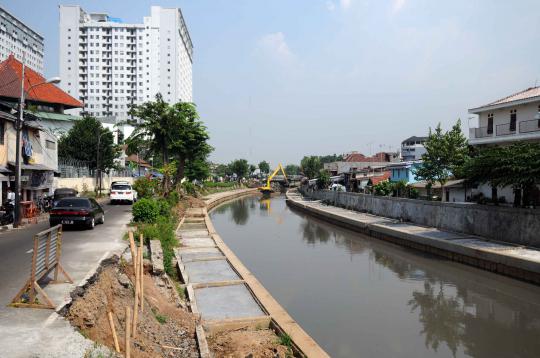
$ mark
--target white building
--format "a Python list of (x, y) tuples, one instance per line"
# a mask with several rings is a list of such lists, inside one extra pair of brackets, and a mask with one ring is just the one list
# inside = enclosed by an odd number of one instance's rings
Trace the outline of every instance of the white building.
[(428, 137), (419, 137), (413, 136), (404, 140), (401, 144), (401, 160), (405, 162), (410, 161), (417, 161), (422, 159), (422, 155), (426, 153), (426, 150), (423, 144), (427, 141)]
[[(520, 141), (540, 141), (540, 87), (532, 87), (479, 107), (469, 109), (469, 113), (477, 115), (478, 117), (477, 125), (469, 128), (469, 144), (476, 146), (497, 145), (505, 145)], [(508, 203), (512, 203), (514, 198), (513, 187), (505, 187), (493, 188), (486, 184), (481, 184), (475, 191), (478, 193), (482, 193), (484, 197), (489, 198), (496, 196), (500, 198), (503, 197)]]
[(469, 109), (469, 113), (478, 115), (478, 125), (469, 129), (469, 143), (472, 145), (485, 145), (510, 143), (523, 140), (540, 141), (540, 87), (533, 87), (503, 98), (480, 107)]
[(25, 64), (37, 72), (43, 74), (44, 41), (42, 36), (19, 20), (0, 6), (0, 62), (6, 60), (11, 53), (15, 58), (22, 62), (24, 53)]
[(128, 119), (128, 112), (131, 104), (141, 104), (152, 99), (160, 92), (167, 103), (192, 102), (192, 60), (193, 50), (191, 40), (180, 9), (152, 6), (150, 16), (144, 18), (142, 24), (128, 24), (102, 13), (87, 13), (79, 6), (60, 5), (60, 57), (59, 55), (61, 84), (65, 91), (84, 102), (84, 111), (93, 116), (114, 123)]

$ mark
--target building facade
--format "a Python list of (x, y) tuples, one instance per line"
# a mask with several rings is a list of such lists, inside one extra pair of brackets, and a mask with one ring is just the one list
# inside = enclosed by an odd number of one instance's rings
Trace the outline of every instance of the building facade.
[(408, 184), (416, 183), (417, 181), (415, 177), (415, 172), (421, 167), (422, 163), (421, 161), (408, 161), (406, 162), (394, 163), (387, 165), (386, 169), (390, 171), (391, 175), (390, 177), (390, 181), (395, 182), (405, 181)]
[(19, 61), (25, 61), (26, 65), (39, 73), (43, 73), (44, 65), (43, 66), (44, 50), (44, 39), (40, 34), (33, 30), (4, 9), (0, 6), (0, 61), (6, 60), (10, 55), (14, 55)]
[(428, 138), (426, 137), (419, 137), (413, 136), (404, 140), (401, 144), (401, 160), (406, 162), (407, 161), (416, 161), (422, 159), (422, 155), (426, 153), (426, 148), (425, 150), (424, 144)]
[(97, 118), (101, 118), (117, 123), (130, 118), (128, 112), (131, 105), (136, 105), (154, 99), (159, 92), (167, 103), (184, 102), (192, 102), (192, 71), (193, 49), (189, 33), (180, 9), (152, 6), (150, 16), (144, 18), (141, 24), (128, 24), (103, 13), (87, 13), (79, 6), (60, 5), (59, 41), (60, 49), (59, 62), (61, 85), (64, 90), (84, 103), (83, 111)]
[(478, 116), (478, 122), (476, 126), (469, 129), (469, 144), (474, 145), (491, 145), (506, 144), (521, 140), (532, 141), (540, 141), (540, 87), (533, 87), (503, 98), (480, 107), (469, 109), (469, 113), (474, 114)]

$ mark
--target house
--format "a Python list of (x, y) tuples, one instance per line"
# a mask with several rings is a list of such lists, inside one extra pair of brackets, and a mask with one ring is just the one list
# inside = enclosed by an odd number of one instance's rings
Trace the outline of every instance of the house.
[(381, 152), (369, 157), (357, 152), (351, 152), (343, 156), (343, 160), (329, 163), (324, 163), (323, 167), (333, 176), (340, 175), (346, 173), (353, 172), (369, 168), (384, 167), (391, 162), (398, 162), (399, 160), (397, 153), (389, 153)]
[(408, 184), (417, 182), (415, 175), (416, 170), (422, 165), (422, 161), (405, 161), (407, 162), (392, 163), (386, 166), (391, 173), (390, 181), (395, 182), (404, 181)]
[(344, 178), (344, 184), (348, 191), (353, 192), (364, 192), (367, 186), (371, 186), (390, 178), (390, 172), (386, 170), (386, 166), (381, 166), (379, 167), (370, 167), (345, 173), (342, 174)]
[[(30, 68), (26, 67), (24, 73), (25, 104), (24, 119), (21, 132), (22, 141), (21, 160), (21, 201), (32, 200), (44, 194), (52, 191), (54, 173), (58, 171), (58, 160), (57, 137), (48, 126), (62, 117), (64, 109), (82, 107), (82, 103), (70, 96), (54, 85), (46, 82), (45, 78)], [(3, 203), (7, 187), (14, 188), (14, 178), (16, 158), (16, 129), (15, 125), (19, 111), (18, 104), (21, 92), (22, 70), (23, 64), (10, 55), (7, 60), (0, 63), (0, 173), (7, 178), (1, 178), (0, 196)], [(51, 121), (42, 120), (42, 116), (51, 116)]]
[(540, 87), (532, 87), (479, 107), (469, 109), (469, 114), (474, 114), (478, 116), (478, 122), (476, 127), (469, 128), (469, 144), (476, 146), (485, 145), (493, 145), (506, 144), (518, 141), (540, 141)]
[[(481, 106), (469, 109), (469, 113), (478, 116), (476, 126), (469, 128), (469, 144), (477, 147), (497, 145), (508, 145), (520, 141), (527, 141), (540, 142), (540, 87), (532, 87)], [(512, 203), (514, 199), (513, 187), (503, 187), (493, 188), (487, 184), (480, 184), (473, 194), (489, 199), (496, 197), (501, 201)]]
[(423, 144), (427, 141), (428, 137), (422, 137), (412, 136), (402, 141), (401, 146), (401, 161), (417, 161), (422, 159), (422, 155), (426, 153), (426, 150)]

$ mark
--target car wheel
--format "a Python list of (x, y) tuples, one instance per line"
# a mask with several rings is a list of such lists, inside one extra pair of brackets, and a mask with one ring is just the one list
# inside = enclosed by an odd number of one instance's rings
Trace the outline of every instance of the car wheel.
[(106, 223), (105, 222), (105, 216), (103, 213), (102, 215), (99, 223), (102, 224)]
[(88, 229), (92, 230), (93, 228), (94, 230), (95, 224), (95, 218), (92, 218), (89, 224), (88, 225)]

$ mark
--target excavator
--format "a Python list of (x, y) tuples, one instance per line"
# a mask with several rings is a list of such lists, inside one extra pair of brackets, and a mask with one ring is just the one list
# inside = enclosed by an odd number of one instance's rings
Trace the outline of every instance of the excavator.
[(286, 183), (288, 183), (287, 177), (284, 169), (281, 164), (278, 164), (278, 166), (271, 175), (268, 176), (266, 186), (259, 187), (258, 190), (264, 195), (268, 195), (275, 191), (273, 189), (271, 186), (271, 181), (276, 175), (279, 171), (281, 171), (284, 177)]

